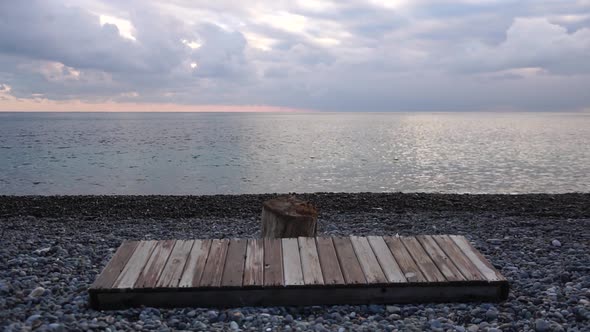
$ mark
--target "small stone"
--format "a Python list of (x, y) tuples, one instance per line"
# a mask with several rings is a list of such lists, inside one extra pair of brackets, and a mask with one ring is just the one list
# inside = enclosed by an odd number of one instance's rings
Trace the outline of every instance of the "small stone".
[(487, 310), (485, 315), (488, 320), (493, 320), (497, 319), (498, 315), (498, 311), (497, 311), (493, 309), (488, 309), (490, 310)]
[(236, 311), (232, 313), (231, 313), (229, 318), (231, 321), (240, 322), (243, 318), (244, 317), (242, 313), (240, 311)]
[(217, 322), (218, 320), (218, 313), (215, 311), (211, 310), (207, 312), (207, 316), (210, 323)]
[(49, 332), (50, 331), (60, 332), (65, 331), (64, 325), (56, 323), (52, 323), (48, 325)]
[(430, 321), (430, 324), (431, 328), (440, 328), (442, 327), (442, 323), (437, 319), (434, 319)]
[(51, 250), (51, 247), (47, 247), (45, 248), (41, 248), (34, 251), (35, 254), (39, 255), (43, 255), (47, 253)]
[(36, 314), (29, 316), (26, 321), (26, 325), (27, 324), (33, 327), (37, 327), (37, 326), (41, 325), (42, 321), (41, 320), (41, 315), (37, 314)]
[(475, 325), (471, 325), (466, 329), (470, 332), (475, 332), (479, 331), (479, 326)]
[(455, 331), (460, 332), (464, 332), (467, 330), (462, 326), (454, 326), (453, 329), (454, 327)]
[(234, 321), (232, 321), (231, 320), (230, 325), (231, 330), (236, 331), (240, 330), (239, 329), (239, 325)]
[(36, 298), (40, 297), (44, 294), (45, 290), (43, 287), (38, 287), (31, 291), (31, 294), (30, 292), (29, 297)]
[(388, 305), (386, 308), (387, 312), (393, 314), (397, 314), (401, 313), (401, 309), (400, 308), (396, 306)]
[(556, 239), (552, 240), (551, 244), (555, 247), (561, 247), (562, 245), (560, 241)]
[(195, 317), (197, 314), (195, 310), (193, 310), (187, 313), (188, 318), (189, 317)]
[(550, 326), (548, 322), (542, 319), (537, 319), (535, 322), (535, 331), (538, 332), (545, 332), (550, 331)]

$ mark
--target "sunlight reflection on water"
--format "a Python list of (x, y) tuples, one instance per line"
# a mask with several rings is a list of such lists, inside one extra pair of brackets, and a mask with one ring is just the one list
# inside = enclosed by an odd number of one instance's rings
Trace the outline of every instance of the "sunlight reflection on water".
[(402, 192), (505, 193), (590, 191), (590, 114), (522, 113), (414, 113), (230, 114), (181, 113), (69, 114), (64, 113), (32, 114), (0, 113), (0, 194), (195, 194), (341, 191)]

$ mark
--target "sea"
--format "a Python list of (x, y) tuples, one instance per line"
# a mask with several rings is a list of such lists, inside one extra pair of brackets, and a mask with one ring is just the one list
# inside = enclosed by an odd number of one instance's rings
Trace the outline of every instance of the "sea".
[(428, 192), (451, 193), (557, 193), (590, 191), (590, 113), (322, 113), (0, 113), (0, 195), (136, 195), (181, 195), (316, 192)]

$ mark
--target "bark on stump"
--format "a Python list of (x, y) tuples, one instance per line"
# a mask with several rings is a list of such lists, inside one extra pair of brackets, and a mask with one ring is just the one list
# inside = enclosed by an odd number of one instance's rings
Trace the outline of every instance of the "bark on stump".
[(315, 237), (317, 228), (317, 210), (311, 203), (300, 200), (293, 196), (285, 196), (265, 201), (262, 210), (262, 237), (265, 238), (311, 237)]

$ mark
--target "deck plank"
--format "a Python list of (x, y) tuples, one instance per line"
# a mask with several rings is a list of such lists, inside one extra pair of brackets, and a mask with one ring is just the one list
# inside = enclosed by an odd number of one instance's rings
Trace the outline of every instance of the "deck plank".
[(202, 287), (219, 287), (221, 283), (223, 271), (224, 270), (229, 240), (227, 239), (215, 239), (211, 241), (211, 246), (207, 260), (199, 286)]
[(363, 271), (366, 279), (368, 283), (386, 283), (387, 279), (381, 268), (379, 263), (366, 237), (351, 236), (351, 242)]
[(385, 242), (382, 236), (369, 236), (367, 238), (388, 281), (394, 283), (400, 283), (407, 282), (403, 272), (396, 261), (391, 252), (389, 248)]
[(432, 236), (440, 247), (459, 269), (464, 276), (465, 276), (467, 280), (486, 280), (485, 277), (473, 263), (462, 251), (448, 235), (435, 235)]
[(402, 237), (401, 240), (404, 245), (420, 269), (423, 274), (429, 282), (442, 282), (446, 281), (445, 277), (439, 270), (435, 263), (431, 259), (425, 251), (421, 245), (415, 237)]
[(281, 239), (276, 239), (264, 238), (264, 286), (279, 286), (284, 285), (283, 268), (283, 264), (282, 243)]
[(349, 237), (334, 237), (333, 240), (340, 267), (346, 284), (366, 284), (367, 282)]
[(264, 283), (264, 244), (263, 239), (248, 239), (247, 246), (246, 258), (244, 275), (243, 284), (245, 286), (262, 286)]
[(163, 270), (157, 283), (157, 287), (177, 287), (181, 277), (189, 255), (191, 251), (194, 241), (192, 240), (177, 240), (171, 253), (167, 263)]
[(463, 252), (474, 264), (485, 277), (489, 281), (495, 281), (506, 280), (491, 264), (486, 258), (474, 248), (464, 236), (452, 235), (450, 237), (457, 245)]
[(426, 282), (427, 280), (422, 273), (414, 260), (401, 241), (399, 237), (385, 236), (383, 238), (403, 272), (405, 277), (408, 282)]
[(307, 285), (323, 285), (324, 283), (322, 272), (315, 240), (313, 237), (299, 237), (298, 240), (304, 283)]
[(231, 239), (229, 244), (221, 285), (223, 287), (237, 287), (242, 286), (242, 282), (244, 274), (246, 255), (247, 243), (247, 239)]
[(111, 259), (92, 285), (90, 287), (98, 289), (103, 288), (107, 289), (112, 287), (117, 278), (120, 274), (139, 243), (138, 241), (123, 241)]
[(113, 288), (132, 288), (143, 269), (158, 241), (141, 241), (135, 250), (121, 273), (117, 279), (114, 283)]
[[(117, 252), (128, 252), (128, 263), (122, 264), (120, 254), (115, 254), (104, 270), (112, 271), (118, 265), (124, 265), (120, 273), (109, 288), (88, 288), (90, 306), (95, 309), (120, 309), (139, 306), (156, 307), (213, 307), (326, 305), (339, 304), (370, 304), (475, 301), (502, 301), (508, 299), (509, 283), (463, 236), (424, 236), (400, 238), (374, 236), (370, 237), (267, 239), (203, 240), (185, 241), (181, 240), (139, 241), (132, 253), (128, 244), (124, 243)], [(423, 267), (429, 262), (434, 265), (445, 280), (429, 279), (424, 274), (434, 273)], [(104, 271), (94, 284), (105, 283)], [(251, 276), (247, 276), (250, 262), (252, 266)], [(410, 274), (407, 282), (399, 281)], [(156, 278), (156, 287), (150, 286)], [(135, 283), (140, 288), (132, 288)]]
[(178, 287), (198, 287), (203, 274), (204, 269), (211, 245), (212, 240), (208, 239), (202, 240), (195, 240), (187, 260), (185, 267), (178, 285)]
[(323, 276), (324, 283), (326, 284), (333, 285), (344, 284), (344, 278), (340, 266), (338, 262), (338, 259), (332, 239), (333, 238), (321, 237), (316, 238), (317, 249)]
[(430, 236), (421, 235), (423, 236), (417, 236), (416, 238), (444, 276), (448, 281), (464, 281), (465, 278), (460, 271), (444, 252), (438, 245), (434, 239)]
[(176, 240), (165, 240), (160, 242), (159, 240), (148, 261), (134, 285), (134, 288), (150, 288), (155, 287), (157, 281), (167, 262)]
[(299, 285), (303, 285), (304, 283), (303, 274), (299, 249), (297, 238), (283, 238), (282, 241), (283, 265), (284, 275), (284, 283), (286, 286)]

